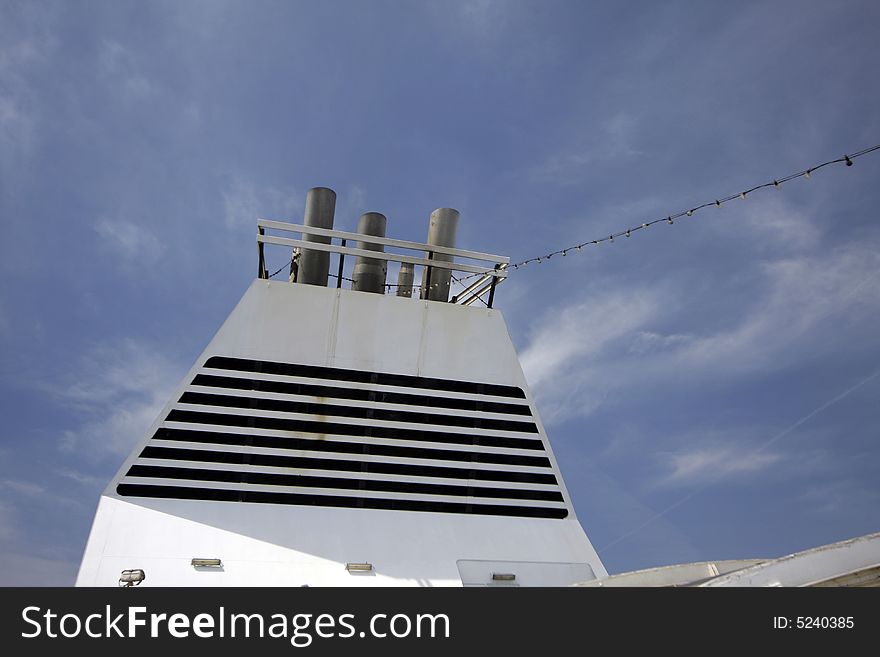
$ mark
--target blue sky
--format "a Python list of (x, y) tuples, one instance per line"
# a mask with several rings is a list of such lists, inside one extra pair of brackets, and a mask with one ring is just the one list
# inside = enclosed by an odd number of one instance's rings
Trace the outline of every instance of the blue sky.
[[(431, 210), (445, 205), (460, 209), (459, 245), (522, 259), (605, 235), (880, 142), (880, 95), (876, 83), (880, 6), (875, 2), (291, 2), (20, 2), (0, 1), (0, 223), (0, 584), (72, 584), (100, 492), (255, 275), (255, 217), (301, 220), (306, 189), (322, 184), (338, 191), (336, 227), (352, 230), (361, 211), (386, 213), (391, 236), (422, 241)], [(880, 315), (880, 153), (679, 221), (513, 273), (496, 297), (524, 363), (582, 524), (612, 572), (693, 560), (775, 556), (880, 529), (880, 341), (876, 329)], [(273, 270), (285, 256), (270, 252)]]

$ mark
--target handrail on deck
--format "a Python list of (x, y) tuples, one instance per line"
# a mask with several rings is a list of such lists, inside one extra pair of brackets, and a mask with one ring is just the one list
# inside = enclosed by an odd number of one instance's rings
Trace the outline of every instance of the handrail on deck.
[[(467, 278), (475, 278), (475, 282), (469, 285), (457, 295), (452, 297), (451, 302), (463, 305), (470, 305), (489, 291), (488, 308), (493, 304), (495, 287), (507, 277), (507, 267), (510, 257), (461, 249), (337, 230), (327, 229), (266, 219), (257, 219), (258, 277), (265, 279), (269, 277), (265, 262), (264, 245), (268, 244), (298, 249), (313, 250), (340, 254), (339, 277), (341, 283), (342, 259), (347, 255), (422, 266), (428, 269), (434, 268), (467, 273)], [(419, 252), (423, 255), (409, 255), (364, 249), (347, 245), (353, 242), (379, 245), (396, 249)], [(433, 259), (436, 253), (488, 264), (473, 264), (461, 262), (450, 262)], [(339, 245), (307, 241), (303, 238), (307, 235), (327, 237), (341, 241)], [(267, 235), (268, 230), (300, 234), (300, 239)]]

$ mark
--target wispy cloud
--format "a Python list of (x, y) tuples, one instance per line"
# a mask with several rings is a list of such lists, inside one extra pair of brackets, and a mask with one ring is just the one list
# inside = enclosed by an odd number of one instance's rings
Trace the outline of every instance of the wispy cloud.
[(697, 483), (717, 482), (760, 471), (780, 461), (784, 457), (778, 453), (771, 453), (728, 446), (705, 446), (666, 456), (665, 459), (670, 471), (660, 482), (665, 485), (691, 485)]
[(543, 416), (547, 422), (564, 419), (574, 413), (588, 413), (600, 404), (607, 388), (596, 367), (606, 353), (615, 349), (619, 342), (654, 318), (659, 311), (660, 294), (608, 295), (571, 305), (549, 315), (552, 319), (538, 325), (528, 346), (522, 351), (520, 360), (527, 378), (541, 399)]
[(297, 219), (293, 215), (296, 210), (302, 208), (305, 196), (295, 189), (281, 189), (269, 186), (259, 185), (240, 177), (234, 177), (227, 190), (223, 192), (224, 214), (226, 227), (231, 230), (244, 227), (253, 229), (257, 218), (268, 218), (284, 220)]
[(739, 210), (744, 218), (751, 234), (755, 236), (753, 243), (763, 251), (770, 249), (784, 249), (785, 251), (809, 249), (817, 245), (822, 236), (817, 224), (803, 211), (781, 197), (765, 195), (759, 203), (748, 202), (740, 206)]
[(357, 221), (361, 214), (368, 211), (374, 211), (367, 206), (368, 196), (366, 190), (362, 187), (356, 184), (348, 187), (344, 192), (340, 192), (337, 198), (337, 204), (335, 214), (335, 225), (340, 229), (347, 230), (355, 230)]
[(133, 339), (126, 340), (94, 349), (83, 361), (76, 379), (67, 385), (53, 390), (59, 400), (75, 409), (82, 420), (80, 425), (65, 432), (61, 444), (63, 450), (75, 449), (96, 459), (109, 455), (125, 455), (144, 434), (168, 400), (173, 390), (183, 375), (184, 369), (147, 344)]
[(57, 46), (57, 41), (47, 28), (53, 21), (47, 8), (22, 7), (23, 21), (30, 29), (15, 29), (22, 24), (6, 15), (8, 31), (0, 26), (0, 169), (5, 177), (21, 169), (24, 161), (32, 155), (40, 138), (38, 103), (32, 79), (34, 71), (45, 66)]
[(805, 492), (799, 498), (800, 507), (815, 515), (840, 518), (842, 515), (873, 514), (880, 503), (880, 492), (875, 488), (870, 488), (852, 479), (844, 478), (828, 482), (817, 483), (811, 484)]
[(608, 295), (602, 298), (585, 301), (564, 308), (553, 315), (552, 320), (539, 326), (531, 342), (521, 355), (521, 363), (531, 384), (537, 386), (545, 384), (576, 360), (594, 357), (615, 340), (626, 335), (652, 318), (658, 310), (656, 295), (622, 296)]
[(639, 118), (628, 112), (621, 112), (612, 116), (602, 123), (598, 130), (591, 131), (585, 143), (579, 147), (566, 146), (547, 157), (545, 161), (531, 171), (532, 178), (539, 182), (552, 182), (565, 185), (579, 183), (592, 174), (592, 167), (600, 162), (606, 163), (625, 161), (642, 153), (638, 146)]
[(159, 93), (156, 84), (145, 74), (134, 53), (119, 42), (105, 39), (102, 43), (98, 58), (99, 69), (106, 80), (120, 90), (125, 97), (134, 100), (142, 100)]
[(483, 39), (491, 37), (503, 29), (510, 17), (511, 11), (514, 8), (509, 0), (461, 0), (457, 5), (457, 12), (461, 29), (471, 36)]
[(98, 219), (93, 228), (104, 241), (105, 245), (114, 251), (126, 266), (136, 269), (154, 263), (160, 259), (166, 250), (166, 245), (155, 235), (144, 227), (128, 221), (106, 218)]
[(665, 335), (651, 331), (640, 331), (635, 333), (632, 341), (628, 348), (629, 353), (636, 355), (643, 355), (661, 352), (671, 349), (679, 349), (693, 341), (694, 335), (676, 334), (667, 334)]
[(544, 314), (545, 319), (534, 327), (532, 336), (522, 355), (524, 371), (540, 400), (548, 424), (592, 412), (612, 393), (626, 388), (630, 393), (661, 381), (694, 382), (724, 377), (783, 369), (828, 340), (828, 320), (835, 318), (834, 331), (846, 330), (847, 323), (864, 324), (858, 318), (875, 317), (880, 310), (880, 286), (871, 284), (880, 277), (880, 255), (873, 239), (857, 244), (848, 244), (825, 252), (754, 263), (753, 295), (744, 295), (735, 325), (724, 325), (695, 321), (701, 314), (699, 298), (692, 298), (673, 285), (644, 287), (633, 293), (632, 288), (611, 289)]
[(62, 469), (57, 471), (58, 475), (82, 485), (87, 486), (94, 487), (105, 483), (103, 479), (82, 472), (77, 470), (69, 469)]
[(38, 484), (32, 482), (10, 479), (0, 480), (0, 488), (5, 489), (20, 494), (28, 496), (39, 496), (45, 493), (45, 488)]
[(783, 363), (790, 362), (793, 353), (800, 353), (813, 339), (826, 339), (826, 334), (811, 336), (810, 332), (828, 317), (863, 310), (876, 311), (880, 306), (880, 287), (869, 284), (880, 276), (880, 255), (873, 244), (848, 244), (825, 253), (810, 256), (781, 259), (759, 265), (761, 284), (756, 290), (757, 302), (748, 309), (742, 321), (733, 328), (698, 338), (677, 354), (681, 364), (694, 368), (721, 366), (728, 372), (752, 371), (756, 369), (771, 369), (783, 359)]

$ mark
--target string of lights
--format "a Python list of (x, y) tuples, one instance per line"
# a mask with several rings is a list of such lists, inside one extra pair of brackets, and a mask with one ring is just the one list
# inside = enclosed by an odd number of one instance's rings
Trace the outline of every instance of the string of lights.
[[(415, 283), (409, 286), (404, 286), (397, 284), (390, 284), (386, 283), (384, 286), (387, 292), (394, 288), (405, 287), (410, 287), (414, 289), (420, 288), (421, 284)], [(269, 279), (273, 278), (284, 270), (290, 267), (289, 263), (286, 263), (266, 277)], [(355, 283), (355, 279), (350, 278), (343, 276), (339, 276), (336, 274), (331, 273), (327, 274), (332, 278), (341, 279), (348, 282)], [(429, 286), (431, 290), (438, 286), (441, 284), (433, 284)], [(461, 279), (451, 276), (455, 282), (460, 283)]]
[[(579, 252), (586, 247), (599, 245), (605, 242), (613, 243), (618, 238), (628, 238), (637, 231), (646, 229), (658, 223), (674, 224), (675, 220), (684, 217), (689, 218), (708, 207), (718, 207), (737, 199), (744, 200), (753, 192), (772, 187), (778, 189), (784, 184), (798, 178), (809, 178), (817, 171), (825, 167), (836, 164), (843, 164), (848, 167), (853, 166), (853, 160), (880, 149), (879, 144), (839, 158), (826, 161), (795, 173), (754, 186), (737, 193), (731, 194), (702, 203), (676, 213), (653, 219), (611, 234), (553, 251), (544, 255), (529, 258), (506, 266), (507, 270), (515, 270), (533, 263), (539, 264), (557, 255), (566, 256), (572, 252)], [(457, 281), (461, 282), (485, 274), (476, 273), (465, 276)]]
[[(501, 265), (497, 269), (515, 270), (531, 264), (539, 264), (558, 255), (565, 257), (572, 252), (580, 252), (588, 246), (597, 246), (606, 242), (612, 243), (621, 237), (628, 238), (638, 231), (646, 229), (658, 223), (674, 224), (676, 220), (683, 217), (688, 218), (709, 207), (720, 207), (734, 200), (745, 200), (751, 193), (772, 187), (778, 189), (784, 184), (799, 178), (810, 178), (812, 174), (828, 166), (839, 164), (851, 167), (854, 160), (880, 149), (880, 143), (839, 158), (829, 160), (794, 173), (756, 185), (739, 192), (720, 197), (692, 206), (685, 210), (659, 217), (601, 237), (565, 247), (540, 256), (531, 257), (511, 264)], [(460, 278), (450, 275), (454, 282), (465, 287), (465, 281), (473, 278), (486, 276), (486, 273), (473, 273)], [(272, 278), (291, 265), (288, 261), (267, 278)], [(385, 289), (389, 291), (403, 286), (397, 284), (386, 284)], [(421, 284), (415, 283), (405, 287), (421, 288)], [(341, 276), (342, 280), (354, 283), (354, 279)], [(442, 284), (436, 283), (429, 286), (433, 289)], [(341, 278), (337, 275), (330, 273), (331, 278)]]
[[(274, 277), (278, 274), (285, 269), (291, 267), (289, 262), (283, 265), (273, 273), (266, 277), (270, 279)], [(348, 281), (354, 283), (354, 279), (342, 276), (342, 280)], [(333, 278), (339, 278), (338, 274), (329, 273), (328, 275)]]
[(281, 272), (281, 271), (290, 266), (289, 263), (286, 263), (283, 265), (273, 273), (267, 277), (270, 279), (274, 277)]

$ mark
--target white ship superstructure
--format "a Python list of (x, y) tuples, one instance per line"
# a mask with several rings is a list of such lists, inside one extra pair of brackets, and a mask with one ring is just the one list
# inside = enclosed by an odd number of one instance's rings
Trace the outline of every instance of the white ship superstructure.
[[(101, 496), (77, 580), (79, 586), (405, 586), (880, 586), (880, 532), (778, 558), (714, 561), (661, 567), (609, 576), (577, 519), (501, 313), (493, 307), (495, 287), (506, 278), (508, 258), (454, 248), (458, 213), (445, 207), (432, 213), (426, 244), (385, 238), (386, 217), (372, 211), (361, 216), (356, 233), (334, 230), (335, 193), (323, 187), (308, 192), (304, 225), (258, 220), (259, 274)], [(288, 280), (272, 280), (265, 267), (265, 244), (293, 249)], [(450, 299), (453, 271), (467, 283)], [(397, 267), (397, 284), (386, 282), (389, 262)], [(421, 285), (413, 285), (415, 271), (421, 270)], [(336, 257), (336, 274), (330, 274), (331, 255)]]
[[(385, 238), (385, 218), (376, 212), (362, 215), (357, 233), (332, 230), (336, 194), (324, 187), (309, 191), (304, 225), (258, 221), (259, 274), (102, 495), (76, 584), (115, 587), (124, 571), (144, 571), (143, 585), (277, 585), (562, 586), (608, 575), (578, 521), (501, 313), (491, 306), (496, 284), (505, 278), (506, 258), (454, 248), (457, 212), (444, 208), (432, 214), (427, 244)], [(267, 243), (295, 249), (288, 280), (269, 280), (262, 251)], [(449, 299), (452, 272), (472, 283), (456, 297)], [(399, 266), (397, 283), (387, 288), (387, 264)], [(327, 286), (332, 253), (338, 264), (333, 285)], [(413, 275), (420, 268), (423, 282), (411, 296)], [(344, 265), (357, 259), (348, 277)]]

